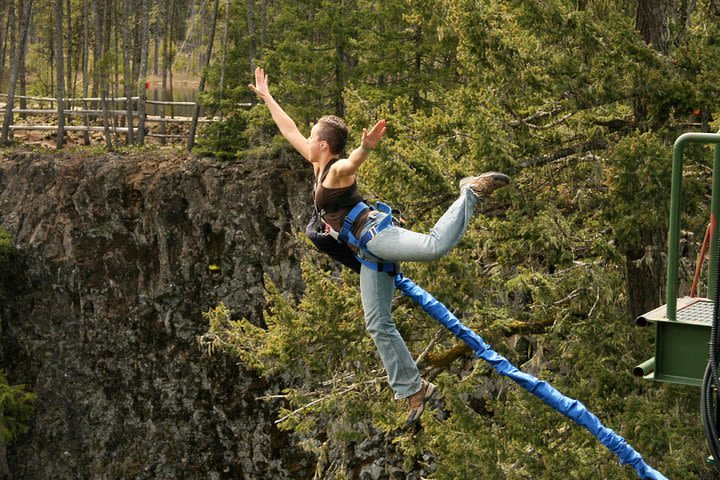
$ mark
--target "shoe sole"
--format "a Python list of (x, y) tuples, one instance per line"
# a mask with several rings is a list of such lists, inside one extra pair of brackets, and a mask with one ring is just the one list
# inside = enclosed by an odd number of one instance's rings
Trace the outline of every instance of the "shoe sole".
[(492, 178), (493, 182), (498, 182), (504, 184), (501, 186), (507, 186), (510, 182), (510, 177), (505, 174), (498, 172), (487, 172), (479, 176), (464, 177), (459, 183), (460, 190), (469, 185), (480, 179), (485, 178)]

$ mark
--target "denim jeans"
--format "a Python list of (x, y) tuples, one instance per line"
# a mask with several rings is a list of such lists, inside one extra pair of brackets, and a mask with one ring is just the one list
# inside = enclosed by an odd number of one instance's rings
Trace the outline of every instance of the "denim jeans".
[[(363, 265), (360, 274), (360, 288), (367, 329), (374, 341), (388, 375), (389, 384), (394, 391), (396, 399), (406, 398), (419, 391), (421, 384), (420, 373), (404, 341), (398, 331), (392, 319), (391, 306), (394, 290), (394, 277), (385, 273), (375, 271)], [(458, 242), (465, 232), (477, 202), (477, 197), (470, 189), (464, 188), (460, 196), (439, 219), (429, 234), (421, 234), (393, 226), (388, 227), (367, 243), (366, 248), (371, 253), (361, 252), (363, 257), (376, 261), (380, 259), (389, 262), (412, 261), (429, 261), (438, 259), (450, 251)], [(385, 214), (378, 213), (368, 219), (361, 232), (361, 236), (372, 227), (378, 224)]]

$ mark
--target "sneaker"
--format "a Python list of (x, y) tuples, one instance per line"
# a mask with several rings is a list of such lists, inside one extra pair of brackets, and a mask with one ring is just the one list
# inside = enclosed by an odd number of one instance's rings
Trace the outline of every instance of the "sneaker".
[(461, 180), (459, 184), (461, 190), (464, 188), (470, 188), (478, 197), (483, 198), (488, 196), (496, 190), (509, 184), (511, 179), (505, 174), (497, 172), (486, 172), (479, 176), (470, 177), (466, 177)]
[(436, 390), (436, 386), (426, 380), (422, 380), (421, 387), (419, 391), (407, 398), (408, 408), (408, 414), (405, 420), (404, 425), (406, 428), (418, 422), (425, 408), (425, 404), (433, 397)]

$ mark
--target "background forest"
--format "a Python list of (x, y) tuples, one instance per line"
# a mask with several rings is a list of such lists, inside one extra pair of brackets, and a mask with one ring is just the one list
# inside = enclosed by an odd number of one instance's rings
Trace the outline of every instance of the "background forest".
[[(35, 1), (22, 80), (31, 78), (34, 93), (57, 94), (57, 55), (64, 53), (67, 89), (119, 88), (123, 70), (133, 91), (144, 84), (143, 64), (169, 80), (172, 68), (198, 74), (211, 31), (216, 39), (203, 103), (225, 119), (206, 128), (195, 150), (233, 162), (262, 153), (271, 163), (286, 146), (263, 104), (249, 109), (238, 105), (255, 101), (247, 86), (257, 65), (269, 71), (271, 92), (307, 135), (314, 120), (327, 112), (344, 116), (352, 129), (351, 145), (357, 145), (363, 128), (386, 117), (389, 131), (358, 176), (361, 191), (399, 208), (413, 230), (427, 231), (456, 194), (459, 178), (492, 169), (507, 172), (514, 182), (481, 207), (460, 245), (439, 263), (404, 265), (405, 274), (453, 309), (456, 315), (515, 363), (581, 401), (669, 478), (716, 478), (708, 465), (699, 412), (699, 389), (634, 380), (630, 369), (653, 355), (653, 332), (635, 327), (633, 318), (664, 303), (665, 253), (672, 143), (686, 131), (717, 131), (720, 108), (720, 2), (714, 0), (263, 0), (183, 1), (179, 0), (65, 1), (65, 27), (55, 25), (51, 3)], [(298, 232), (308, 251), (302, 266), (306, 288), (299, 298), (286, 295), (267, 280), (265, 326), (238, 319), (222, 305), (206, 314), (211, 328), (203, 338), (212, 353), (234, 355), (260, 375), (281, 379), (288, 387), (284, 395), (267, 399), (278, 405), (280, 425), (318, 456), (317, 478), (353, 477), (351, 446), (378, 432), (388, 432), (388, 447), (401, 452), (407, 472), (423, 472), (433, 478), (576, 479), (637, 477), (591, 436), (479, 362), (420, 310), (398, 296), (394, 307), (396, 323), (414, 353), (428, 352), (421, 367), (442, 391), (443, 406), (424, 418), (423, 429), (413, 434), (395, 435), (404, 406), (392, 400), (371, 340), (364, 329), (357, 277), (322, 258)], [(687, 151), (684, 181), (684, 251), (680, 291), (686, 295), (709, 212), (711, 150), (695, 146)], [(0, 0), (3, 65), (9, 65), (32, 0)]]
[[(76, 0), (41, 1), (35, 0), (0, 0), (0, 84), (6, 92), (13, 63), (18, 61), (18, 93), (45, 96), (56, 96), (58, 84), (58, 68), (62, 62), (64, 90), (72, 97), (80, 96), (87, 84), (93, 96), (97, 97), (101, 87), (100, 76), (107, 76), (110, 93), (120, 97), (124, 91), (124, 77), (135, 95), (140, 85), (141, 63), (146, 55), (146, 74), (165, 81), (168, 89), (172, 88), (172, 76), (197, 80), (206, 54), (208, 38), (213, 31), (213, 3), (206, 0), (130, 0), (123, 2)], [(124, 70), (125, 60), (129, 68)]]

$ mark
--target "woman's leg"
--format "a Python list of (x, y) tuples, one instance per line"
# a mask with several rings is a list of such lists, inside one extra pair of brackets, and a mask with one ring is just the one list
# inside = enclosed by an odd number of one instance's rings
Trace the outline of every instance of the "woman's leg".
[(376, 345), (384, 366), (387, 372), (389, 384), (394, 391), (396, 399), (406, 398), (419, 391), (421, 386), (421, 380), (419, 371), (404, 341), (400, 335), (392, 319), (391, 306), (394, 289), (394, 277), (385, 273), (377, 272), (363, 265), (360, 272), (360, 282), (361, 296), (365, 315), (366, 327)]
[(478, 198), (470, 188), (463, 188), (459, 197), (440, 218), (432, 229), (429, 234), (422, 234), (396, 227), (388, 227), (367, 243), (366, 248), (374, 255), (386, 261), (394, 262), (405, 261), (429, 261), (437, 259), (449, 252), (458, 242), (464, 234), (474, 211)]

